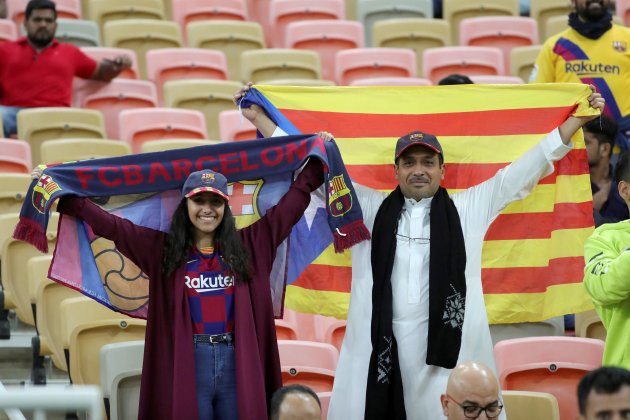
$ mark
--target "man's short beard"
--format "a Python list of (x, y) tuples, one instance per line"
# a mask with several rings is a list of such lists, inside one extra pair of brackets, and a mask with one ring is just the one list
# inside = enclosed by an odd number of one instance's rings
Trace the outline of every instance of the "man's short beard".
[(41, 48), (45, 47), (50, 44), (53, 40), (54, 39), (54, 35), (49, 37), (43, 38), (39, 37), (34, 37), (29, 35), (28, 38), (29, 42), (36, 47), (41, 47)]

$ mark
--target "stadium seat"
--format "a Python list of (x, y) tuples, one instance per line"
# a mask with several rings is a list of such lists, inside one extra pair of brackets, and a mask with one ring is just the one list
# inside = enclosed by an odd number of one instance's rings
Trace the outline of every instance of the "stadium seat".
[(138, 411), (144, 348), (144, 340), (105, 344), (100, 351), (100, 371), (101, 387), (109, 420), (115, 420), (134, 419), (138, 417)]
[(317, 395), (320, 401), (321, 409), (322, 419), (327, 419), (328, 410), (331, 396), (332, 392), (318, 392)]
[(309, 87), (322, 86), (336, 86), (336, 84), (333, 80), (315, 79), (277, 79), (273, 80), (269, 80), (264, 83), (268, 85), (285, 86), (304, 86)]
[[(2, 286), (5, 294), (10, 296), (11, 300), (15, 306), (15, 312), (19, 319), (26, 324), (31, 325), (35, 325), (31, 304), (29, 288), (29, 283), (26, 278), (25, 271), (26, 262), (32, 257), (42, 255), (42, 253), (30, 244), (10, 237), (4, 240), (1, 246), (1, 270)], [(49, 253), (52, 253), (55, 245), (57, 234), (57, 227), (59, 215), (56, 213), (52, 213), (48, 223), (46, 236), (48, 243)], [(18, 214), (10, 214), (2, 217), (13, 217), (15, 226), (18, 221)]]
[(586, 372), (601, 366), (604, 347), (604, 342), (594, 339), (570, 337), (534, 337), (500, 341), (495, 345), (494, 350), (501, 388), (505, 390), (525, 390), (551, 393), (558, 399), (561, 419), (575, 419), (578, 415), (576, 394), (575, 390), (579, 381)]
[[(1, 262), (2, 255), (1, 253), (3, 244), (11, 239), (17, 223), (19, 219), (19, 209), (16, 213), (10, 213), (0, 214), (0, 267), (2, 267)], [(16, 305), (11, 290), (4, 289), (0, 291), (0, 295), (4, 299), (0, 306), (0, 310), (4, 310), (15, 309)], [(0, 273), (0, 280), (1, 278), (1, 271)]]
[(125, 55), (129, 57), (132, 63), (130, 68), (122, 71), (117, 77), (119, 79), (140, 79), (138, 64), (138, 59), (135, 51), (131, 49), (125, 48), (97, 47), (82, 47), (81, 50), (87, 55), (97, 61), (100, 61), (104, 59), (113, 59), (117, 56), (121, 55)]
[(270, 48), (266, 49), (245, 51), (241, 55), (241, 81), (246, 82), (251, 81), (255, 83), (263, 83), (264, 81), (276, 79), (289, 79), (293, 78), (302, 79), (321, 79), (321, 67), (319, 55), (316, 52), (307, 50)]
[(326, 327), (323, 333), (322, 341), (325, 343), (331, 344), (340, 351), (345, 334), (347, 321), (335, 319), (323, 321), (326, 317), (320, 316), (316, 322), (316, 328), (320, 325), (324, 324)]
[(61, 302), (59, 309), (61, 315), (62, 343), (68, 367), (69, 375), (73, 384), (87, 384), (100, 385), (100, 349), (106, 344), (129, 341), (145, 340), (146, 321), (132, 318), (114, 311), (87, 297), (68, 298)]
[(94, 21), (102, 28), (107, 22), (128, 19), (151, 19), (164, 20), (165, 16), (162, 2), (158, 0), (89, 0), (89, 18)]
[(536, 60), (540, 51), (541, 47), (540, 45), (533, 45), (535, 46), (521, 47), (515, 47), (510, 53), (510, 73), (511, 75), (520, 77), (524, 82), (528, 82)]
[(41, 151), (42, 163), (52, 163), (65, 162), (89, 159), (123, 156), (131, 154), (131, 147), (127, 143), (116, 140), (102, 139), (56, 139), (44, 141), (41, 146)]
[(215, 139), (220, 138), (218, 116), (221, 111), (234, 109), (233, 95), (243, 85), (239, 82), (212, 80), (181, 80), (167, 82), (164, 86), (164, 103), (166, 107), (189, 109), (201, 111), (205, 115), (208, 138)]
[(97, 110), (101, 112), (104, 118), (107, 138), (114, 139), (119, 139), (118, 124), (118, 115), (122, 110), (131, 109), (153, 107), (158, 106), (158, 99), (156, 87), (153, 82), (141, 80), (115, 79), (109, 83), (105, 84), (98, 90), (84, 97), (81, 104), (83, 108)]
[(432, 48), (428, 49), (423, 52), (423, 73), (424, 77), (429, 79), (435, 84), (444, 77), (455, 73), (469, 76), (476, 75), (504, 75), (504, 62), (503, 55), (500, 49), (492, 47), (483, 47), (461, 46), (459, 47), (452, 47)]
[(139, 109), (124, 110), (119, 115), (119, 126), (120, 140), (130, 143), (133, 153), (140, 153), (142, 143), (151, 140), (166, 138), (188, 138), (207, 139), (206, 122), (203, 114), (198, 111), (184, 109), (166, 108), (147, 108)]
[(524, 82), (520, 77), (514, 76), (485, 75), (477, 75), (475, 76), (470, 76), (470, 79), (476, 84), (523, 84)]
[(356, 49), (350, 49), (338, 52), (336, 56), (335, 65), (336, 70), (335, 77), (336, 82), (341, 86), (348, 85), (355, 80), (364, 78), (385, 77), (416, 77), (416, 58), (415, 54), (412, 50), (401, 48), (358, 48)]
[(67, 19), (57, 19), (57, 25), (56, 38), (61, 42), (74, 44), (75, 46), (82, 47), (97, 47), (101, 45), (100, 36), (100, 31), (98, 26), (93, 20)]
[(344, 19), (345, 13), (345, 4), (343, 0), (318, 0), (316, 3), (311, 0), (276, 0), (271, 2), (269, 12), (271, 33), (267, 34), (269, 38), (269, 45), (276, 48), (291, 47), (285, 43), (285, 35), (287, 25), (293, 22), (304, 21), (327, 20), (337, 20)]
[(563, 316), (557, 316), (544, 321), (538, 322), (511, 323), (507, 324), (490, 324), (490, 332), (493, 344), (504, 340), (529, 337), (556, 336), (565, 336), (565, 328)]
[(31, 151), (30, 144), (26, 141), (14, 139), (6, 139), (0, 138), (0, 173), (25, 173), (30, 174), (32, 166), (31, 157)]
[(332, 391), (332, 386), (338, 358), (338, 352), (336, 348), (330, 344), (296, 340), (278, 340), (278, 346), (280, 357), (283, 385), (298, 383), (308, 386), (316, 392), (327, 392)]
[(460, 21), (459, 44), (463, 46), (478, 46), (495, 47), (502, 50), (504, 59), (504, 68), (509, 70), (510, 52), (514, 47), (518, 47), (535, 45), (539, 43), (537, 23), (534, 19), (526, 17), (502, 16), (490, 16), (464, 19)]
[(504, 405), (504, 410), (510, 420), (528, 420), (533, 419), (556, 420), (560, 420), (559, 408), (557, 399), (551, 394), (542, 392), (521, 391), (509, 390), (505, 390), (501, 392)]
[(600, 339), (600, 340), (605, 341), (607, 335), (607, 331), (598, 314), (595, 310), (588, 311), (575, 314), (575, 333), (577, 337)]
[(238, 110), (227, 110), (219, 113), (219, 120), (220, 140), (225, 141), (236, 141), (256, 139), (256, 128), (250, 121), (243, 117)]
[(409, 19), (394, 19), (379, 21), (375, 23), (372, 30), (373, 34), (372, 40), (375, 47), (386, 48), (407, 48), (411, 49), (416, 53), (417, 67), (417, 74), (422, 74), (422, 54), (425, 49), (430, 48), (444, 47), (451, 45), (451, 31), (449, 22), (439, 19), (426, 19), (413, 18)]
[(46, 140), (62, 138), (106, 138), (103, 115), (99, 111), (75, 108), (52, 107), (54, 108), (33, 108), (21, 110), (17, 115), (18, 138), (28, 141), (31, 145), (32, 161), (36, 164), (41, 163), (40, 148), (42, 143)]
[(224, 21), (202, 21), (198, 22), (193, 22), (186, 26), (188, 47), (220, 50), (225, 54), (229, 71), (229, 75), (231, 79), (236, 80), (240, 79), (241, 54), (245, 51), (265, 48), (265, 44), (262, 26), (258, 23), (254, 22)]
[(336, 20), (318, 20), (316, 21), (306, 21), (289, 23), (286, 28), (286, 44), (287, 48), (292, 48), (316, 51), (320, 58), (320, 63), (322, 63), (322, 78), (326, 80), (334, 80), (335, 76), (335, 59), (337, 52), (348, 49), (363, 47), (363, 27), (361, 23), (352, 21)]
[[(81, 4), (79, 0), (55, 0), (57, 18), (80, 19), (82, 18)], [(24, 19), (26, 6), (29, 0), (7, 0), (8, 17), (12, 19), (18, 26), (22, 26)]]
[(390, 19), (413, 18), (433, 18), (433, 0), (392, 0), (385, 2), (381, 0), (357, 0), (357, 20), (363, 23), (365, 30), (365, 47), (377, 47), (378, 45), (372, 41), (372, 29), (376, 22)]
[(298, 340), (298, 326), (296, 314), (294, 311), (289, 309), (285, 307), (283, 317), (282, 319), (275, 319), (275, 325), (276, 335), (278, 340)]
[(248, 21), (248, 13), (246, 4), (244, 0), (173, 0), (173, 16), (175, 21), (179, 24), (181, 28), (185, 28), (190, 23), (195, 21), (224, 20)]
[(15, 41), (18, 37), (18, 33), (17, 28), (15, 24), (12, 20), (6, 19), (0, 19), (0, 43), (7, 41)]
[(568, 20), (568, 15), (573, 9), (571, 1), (563, 0), (530, 0), (530, 17), (534, 19), (538, 22), (538, 26), (540, 33), (540, 38), (542, 43), (546, 39), (543, 32), (546, 28), (547, 22), (550, 17), (557, 16), (562, 16)]
[(626, 0), (616, 0), (615, 5), (616, 5), (615, 9), (616, 15), (621, 19), (623, 26), (630, 26), (630, 1)]
[(147, 51), (159, 48), (176, 48), (182, 46), (182, 40), (179, 26), (176, 22), (145, 19), (124, 19), (126, 20), (110, 21), (103, 26), (103, 33), (104, 45), (109, 47), (126, 48), (134, 50), (138, 59), (138, 65), (140, 74), (142, 78), (147, 78), (145, 58)]
[(182, 139), (168, 139), (150, 140), (143, 143), (141, 147), (141, 153), (164, 151), (183, 148), (187, 148), (215, 144), (219, 144), (218, 140), (183, 139)]
[(228, 77), (228, 69), (225, 55), (222, 51), (197, 48), (165, 48), (148, 51), (146, 55), (147, 70), (148, 78), (156, 84), (159, 93), (158, 96), (161, 104), (163, 102), (162, 93), (162, 88), (164, 83), (171, 80), (194, 79), (205, 79), (226, 80)]
[(23, 203), (25, 195), (31, 182), (30, 175), (21, 173), (0, 173), (0, 215), (11, 213), (19, 213)]
[(459, 27), (461, 20), (474, 17), (493, 16), (519, 16), (519, 0), (471, 0), (467, 1), (455, 0), (443, 0), (443, 19), (451, 23), (451, 34), (454, 41), (459, 39)]
[(377, 77), (373, 78), (357, 79), (350, 83), (350, 86), (429, 86), (433, 84), (430, 80), (422, 78), (402, 77)]

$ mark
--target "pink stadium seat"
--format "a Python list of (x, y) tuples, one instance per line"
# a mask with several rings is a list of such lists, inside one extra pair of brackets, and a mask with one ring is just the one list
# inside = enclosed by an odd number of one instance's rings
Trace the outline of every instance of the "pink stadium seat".
[(275, 319), (276, 335), (278, 340), (297, 340), (297, 319), (294, 311), (293, 311), (285, 307), (284, 311), (284, 315), (282, 319)]
[(22, 140), (8, 139), (0, 139), (0, 173), (24, 173), (29, 174), (32, 168), (31, 151), (30, 143)]
[(626, 27), (630, 25), (630, 0), (616, 0), (616, 13), (621, 19)]
[(194, 21), (209, 20), (233, 20), (248, 21), (247, 7), (244, 0), (173, 0), (173, 17), (175, 21), (179, 23), (182, 29), (186, 28), (187, 24)]
[(285, 33), (286, 48), (306, 49), (316, 51), (320, 56), (320, 60), (322, 67), (322, 79), (327, 80), (334, 80), (335, 76), (335, 58), (337, 53), (343, 50), (363, 47), (364, 40), (363, 27), (361, 23), (354, 21), (332, 20), (318, 20), (314, 21), (308, 21), (294, 22), (287, 25)]
[(423, 53), (423, 76), (429, 79), (435, 84), (444, 77), (454, 73), (470, 76), (477, 75), (506, 75), (505, 71), (503, 55), (500, 49), (492, 47), (459, 46), (457, 47), (448, 47), (432, 48), (426, 49)]
[(12, 20), (6, 19), (0, 19), (0, 43), (7, 41), (12, 41), (16, 40), (18, 36), (18, 32), (15, 24)]
[(463, 19), (460, 23), (459, 38), (460, 45), (465, 46), (477, 46), (496, 47), (503, 51), (505, 70), (510, 68), (509, 60), (511, 48), (518, 47), (535, 45), (539, 43), (538, 31), (538, 26), (535, 19), (527, 17), (501, 16), (488, 16)]
[[(76, 19), (82, 19), (81, 5), (80, 0), (55, 0), (57, 14), (57, 18)], [(22, 25), (25, 15), (25, 9), (29, 0), (7, 0), (7, 6), (8, 12), (7, 16), (11, 18), (17, 25)]]
[(411, 49), (391, 48), (358, 48), (341, 51), (337, 53), (335, 63), (335, 79), (338, 85), (348, 85), (358, 79), (380, 77), (416, 77), (416, 55)]
[(310, 387), (316, 392), (325, 392), (332, 391), (332, 387), (336, 367), (338, 359), (338, 352), (336, 348), (330, 344), (296, 340), (278, 340), (278, 346), (283, 380), (283, 384), (299, 383)]
[[(227, 110), (219, 113), (219, 118), (220, 140), (225, 141), (236, 141), (256, 139), (256, 128), (251, 122), (241, 115), (241, 113), (237, 110)], [(286, 315), (287, 310), (285, 310)]]
[(357, 79), (350, 83), (351, 86), (429, 86), (433, 84), (430, 80), (422, 78), (404, 77), (377, 77), (373, 78)]
[(82, 105), (83, 108), (94, 109), (101, 111), (104, 117), (107, 137), (111, 139), (118, 139), (119, 135), (118, 128), (120, 111), (139, 108), (158, 107), (158, 102), (157, 93), (155, 85), (149, 81), (122, 79), (114, 79), (109, 83), (105, 84), (98, 90), (84, 97)]
[(142, 143), (152, 140), (161, 139), (175, 139), (179, 138), (190, 139), (207, 139), (206, 124), (204, 114), (198, 111), (172, 108), (145, 108), (120, 111), (119, 118), (119, 126), (120, 140), (128, 142), (131, 146), (134, 153), (140, 153)]
[(558, 337), (534, 337), (505, 340), (499, 342), (495, 345), (494, 350), (501, 387), (505, 390), (519, 390), (545, 392), (552, 394), (557, 398), (562, 419), (574, 419), (578, 417), (578, 404), (575, 390), (579, 381), (586, 372), (601, 366), (604, 347), (604, 341), (594, 339), (556, 336)]
[(470, 76), (470, 79), (476, 84), (524, 84), (523, 80), (517, 76), (509, 76), (487, 75), (478, 75), (476, 76)]
[(332, 392), (321, 392), (317, 393), (317, 395), (320, 401), (321, 407), (322, 420), (323, 419), (327, 419), (327, 415), (331, 396)]
[(197, 48), (163, 48), (150, 50), (146, 54), (147, 77), (154, 82), (158, 90), (158, 95), (160, 103), (162, 104), (162, 88), (165, 83), (171, 80), (194, 79), (205, 79), (224, 80), (228, 79), (228, 69), (225, 55), (222, 51)]
[(285, 38), (286, 26), (290, 23), (300, 21), (305, 21), (339, 19), (344, 19), (345, 13), (345, 2), (342, 0), (319, 0), (315, 2), (311, 0), (275, 0), (270, 4), (269, 15), (271, 32), (270, 37), (272, 47), (281, 48), (285, 46)]
[(318, 341), (331, 344), (340, 351), (346, 328), (346, 320), (340, 320), (333, 317), (329, 317), (318, 315), (315, 318), (315, 328)]

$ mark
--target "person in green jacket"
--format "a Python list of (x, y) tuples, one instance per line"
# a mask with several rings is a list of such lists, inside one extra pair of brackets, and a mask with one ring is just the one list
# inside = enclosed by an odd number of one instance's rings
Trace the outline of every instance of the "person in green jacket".
[[(607, 331), (603, 361), (603, 365), (617, 366), (630, 369), (630, 219), (615, 223), (604, 224), (597, 228), (585, 242), (585, 257), (584, 286), (592, 298), (595, 307)], [(615, 179), (619, 193), (630, 209), (630, 152), (625, 152), (620, 157), (615, 168)]]

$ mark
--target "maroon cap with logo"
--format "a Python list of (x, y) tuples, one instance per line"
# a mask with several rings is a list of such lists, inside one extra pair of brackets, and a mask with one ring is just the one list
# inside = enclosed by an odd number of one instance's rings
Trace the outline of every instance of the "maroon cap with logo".
[(418, 145), (426, 147), (443, 156), (442, 148), (436, 137), (432, 135), (418, 131), (414, 131), (398, 139), (395, 152), (395, 161), (399, 158), (402, 153), (410, 147)]

